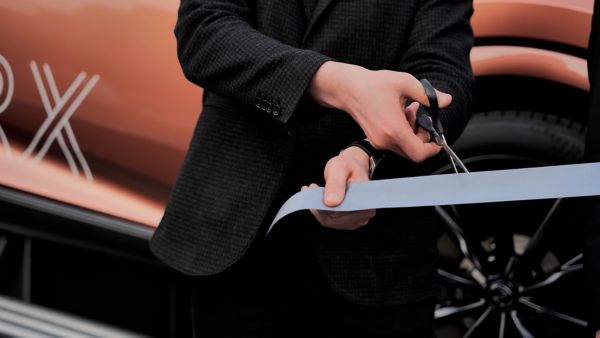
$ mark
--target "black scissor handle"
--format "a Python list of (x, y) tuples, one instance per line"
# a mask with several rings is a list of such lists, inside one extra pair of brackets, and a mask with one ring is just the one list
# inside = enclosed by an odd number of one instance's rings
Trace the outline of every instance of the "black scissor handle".
[(423, 112), (419, 110), (416, 115), (417, 121), (417, 122), (421, 128), (426, 129), (424, 130), (428, 131), (434, 138), (439, 135), (434, 127), (433, 122), (431, 118), (428, 114)]
[(423, 86), (424, 90), (429, 102), (429, 108), (427, 109), (432, 120), (434, 127), (438, 134), (442, 135), (444, 132), (441, 122), (439, 118), (439, 105), (438, 101), (437, 94), (433, 86), (426, 78), (421, 79), (421, 83)]

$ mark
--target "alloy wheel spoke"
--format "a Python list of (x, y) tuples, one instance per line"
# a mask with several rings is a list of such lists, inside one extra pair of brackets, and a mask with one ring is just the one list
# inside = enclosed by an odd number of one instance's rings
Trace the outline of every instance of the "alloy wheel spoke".
[(520, 303), (529, 308), (534, 310), (539, 313), (541, 313), (561, 320), (566, 321), (579, 326), (583, 327), (587, 327), (587, 322), (585, 321), (571, 316), (542, 306), (534, 303), (524, 297), (519, 299), (519, 303)]
[(455, 284), (467, 287), (477, 287), (478, 285), (477, 283), (471, 280), (462, 277), (442, 269), (438, 269), (438, 274), (442, 279), (447, 281), (452, 284)]
[(468, 330), (463, 337), (464, 338), (469, 338), (483, 323), (491, 313), (493, 311), (493, 307), (489, 306), (485, 311)]
[(458, 209), (456, 205), (451, 205), (450, 207), (452, 211), (457, 218), (461, 217), (460, 216)]
[(507, 265), (506, 263), (505, 272), (504, 270), (505, 275), (512, 277), (512, 272), (514, 271), (514, 267), (518, 264), (519, 260), (519, 259), (517, 256), (513, 255), (508, 259)]
[(485, 299), (482, 298), (478, 301), (470, 304), (459, 306), (445, 306), (435, 310), (435, 320), (443, 319), (472, 311), (480, 308), (486, 305)]
[(529, 330), (526, 329), (526, 328), (520, 320), (517, 315), (517, 312), (514, 310), (510, 313), (513, 323), (517, 329), (520, 334), (522, 338), (532, 338), (534, 337)]
[(0, 258), (2, 257), (5, 251), (7, 244), (8, 241), (6, 237), (2, 236), (1, 238), (0, 236)]
[(506, 312), (502, 312), (501, 314), (500, 321), (499, 334), (499, 338), (504, 338), (506, 325)]
[(464, 232), (462, 229), (446, 211), (440, 206), (435, 206), (435, 210), (444, 222), (455, 236), (459, 243), (459, 247), (461, 251), (466, 258), (472, 262), (473, 266), (472, 276), (481, 286), (485, 287), (487, 283), (485, 276), (481, 273), (482, 267), (480, 262), (469, 247), (467, 242), (464, 237)]
[(583, 258), (583, 254), (581, 253), (579, 254), (570, 260), (566, 262), (562, 265), (562, 268), (572, 266), (576, 263), (582, 260)]
[(512, 277), (519, 268), (523, 262), (527, 260), (527, 256), (529, 255), (537, 249), (547, 229), (549, 222), (562, 202), (562, 198), (560, 198), (555, 200), (555, 201), (549, 210), (546, 214), (540, 225), (535, 232), (527, 244), (521, 257), (515, 255), (511, 257), (505, 271), (507, 275)]
[(524, 287), (521, 292), (525, 294), (538, 289), (548, 286), (552, 285), (558, 281), (563, 277), (571, 273), (583, 270), (583, 264), (578, 264), (576, 265), (563, 265), (559, 271), (554, 273), (549, 276), (544, 280), (540, 282), (527, 287)]
[(546, 230), (550, 220), (555, 213), (562, 201), (562, 197), (554, 201), (554, 203), (548, 212), (540, 225), (528, 243), (525, 249), (524, 255), (530, 252), (535, 250), (539, 244)]

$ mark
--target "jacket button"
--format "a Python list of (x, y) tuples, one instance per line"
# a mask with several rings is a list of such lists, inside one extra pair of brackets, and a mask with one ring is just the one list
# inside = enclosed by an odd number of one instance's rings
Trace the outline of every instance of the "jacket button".
[(255, 99), (255, 107), (261, 110), (262, 110), (262, 106), (261, 101), (262, 103), (262, 98), (259, 96), (258, 95)]
[(273, 116), (277, 117), (278, 116), (281, 114), (281, 109), (280, 105), (276, 104), (273, 107), (273, 108), (272, 112)]
[(274, 113), (273, 112), (273, 108), (272, 110), (273, 107), (271, 103), (267, 101), (265, 101), (264, 104), (265, 104), (264, 107), (264, 111), (270, 114)]

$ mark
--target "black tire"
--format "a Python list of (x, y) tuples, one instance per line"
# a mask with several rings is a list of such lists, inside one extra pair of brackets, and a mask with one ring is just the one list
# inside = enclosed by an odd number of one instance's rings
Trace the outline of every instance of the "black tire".
[[(582, 336), (586, 330), (582, 325), (585, 319), (581, 304), (585, 298), (581, 286), (583, 281), (580, 234), (571, 217), (574, 206), (571, 200), (536, 201), (457, 206), (436, 208), (440, 218), (439, 236), (441, 293), (436, 314), (436, 329), (439, 337), (526, 337), (524, 329), (536, 337)], [(452, 146), (471, 171), (489, 170), (576, 163), (583, 156), (585, 128), (576, 122), (550, 115), (525, 111), (491, 111), (474, 115), (461, 138)], [(539, 288), (531, 288), (561, 270), (566, 262), (570, 270), (554, 282)], [(445, 163), (436, 172), (451, 172), (451, 166)], [(467, 243), (468, 252), (461, 250), (458, 239), (462, 239)], [(454, 222), (461, 230), (457, 234), (447, 222)], [(556, 313), (565, 315), (570, 318), (556, 318)], [(521, 251), (527, 247), (526, 255)]]
[(526, 111), (511, 110), (507, 111), (494, 111), (475, 114), (461, 137), (454, 146), (455, 150), (460, 152), (467, 156), (474, 154), (488, 154), (492, 152), (502, 152), (525, 156), (552, 164), (577, 162), (583, 155), (585, 136), (585, 128), (581, 125), (570, 120), (551, 115)]

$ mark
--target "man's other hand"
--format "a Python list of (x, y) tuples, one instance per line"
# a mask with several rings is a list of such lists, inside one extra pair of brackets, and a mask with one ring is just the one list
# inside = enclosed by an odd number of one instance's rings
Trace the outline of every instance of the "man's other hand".
[[(344, 200), (347, 184), (352, 182), (369, 181), (369, 161), (368, 156), (364, 151), (357, 147), (349, 147), (341, 152), (339, 155), (329, 160), (325, 168), (324, 177), (326, 182), (324, 192), (323, 200), (325, 205), (332, 207), (338, 206)], [(340, 230), (355, 230), (367, 224), (375, 215), (375, 210), (367, 210), (347, 212), (324, 211), (318, 210), (311, 210), (311, 212), (322, 226)], [(309, 186), (303, 186), (302, 190), (319, 187), (314, 183)]]

